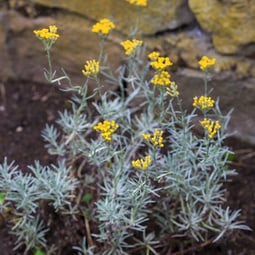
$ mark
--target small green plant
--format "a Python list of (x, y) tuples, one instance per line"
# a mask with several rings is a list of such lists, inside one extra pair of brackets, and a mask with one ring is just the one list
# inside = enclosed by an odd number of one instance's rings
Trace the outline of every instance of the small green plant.
[[(49, 67), (44, 72), (46, 79), (51, 83), (67, 80), (69, 85), (60, 88), (64, 91), (72, 92), (71, 108), (60, 113), (55, 125), (46, 125), (42, 134), (49, 152), (63, 159), (57, 165), (43, 167), (36, 160), (34, 166), (29, 166), (30, 173), (25, 174), (6, 160), (0, 167), (0, 184), (1, 204), (12, 208), (14, 225), (13, 231), (17, 238), (17, 247), (26, 244), (26, 252), (34, 247), (37, 254), (44, 254), (43, 249), (47, 250), (46, 234), (48, 224), (38, 217), (42, 202), (47, 202), (57, 213), (82, 214), (86, 234), (80, 247), (73, 247), (80, 254), (103, 254), (107, 255), (138, 254), (166, 254), (167, 249), (173, 255), (181, 242), (187, 250), (195, 243), (207, 244), (218, 241), (236, 229), (249, 230), (239, 219), (240, 210), (232, 211), (224, 205), (225, 199), (225, 190), (223, 184), (237, 172), (228, 169), (229, 158), (232, 153), (224, 144), (224, 139), (229, 136), (226, 132), (230, 114), (222, 115), (218, 101), (211, 97), (212, 91), (208, 85), (210, 70), (217, 60), (205, 56), (199, 61), (199, 65), (204, 74), (204, 93), (194, 98), (192, 112), (183, 109), (181, 94), (176, 83), (172, 81), (168, 70), (173, 64), (168, 57), (161, 56), (159, 52), (148, 52), (143, 41), (133, 37), (120, 43), (126, 55), (126, 62), (115, 74), (111, 71), (104, 53), (104, 44), (115, 25), (109, 19), (103, 19), (93, 26), (92, 32), (100, 34), (100, 47), (98, 59), (87, 60), (82, 71), (85, 77), (84, 85), (74, 86), (66, 73), (59, 78), (53, 70), (50, 53), (53, 45), (59, 37), (56, 26), (34, 31), (35, 35), (42, 41), (47, 54)], [(129, 3), (142, 7), (147, 5), (147, 0), (130, 1)], [(193, 129), (199, 127), (204, 131), (202, 136), (195, 135)], [(105, 81), (112, 85), (112, 90), (103, 91)], [(92, 226), (96, 231), (91, 233)]]

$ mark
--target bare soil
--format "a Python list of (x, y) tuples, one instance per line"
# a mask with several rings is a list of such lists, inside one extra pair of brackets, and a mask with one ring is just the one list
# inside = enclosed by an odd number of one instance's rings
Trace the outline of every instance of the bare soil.
[[(4, 157), (8, 157), (8, 162), (15, 160), (16, 164), (25, 171), (27, 165), (33, 164), (34, 160), (39, 160), (43, 165), (54, 163), (56, 159), (48, 154), (45, 148), (41, 133), (46, 123), (50, 123), (57, 119), (58, 111), (63, 110), (67, 101), (66, 94), (52, 86), (43, 84), (33, 84), (23, 81), (10, 81), (1, 86), (2, 96), (0, 93), (0, 116), (1, 120), (0, 129), (0, 162), (3, 162)], [(253, 229), (255, 228), (255, 146), (232, 138), (225, 142), (233, 149), (237, 156), (233, 164), (233, 168), (237, 169), (239, 174), (230, 182), (225, 185), (228, 191), (228, 199), (227, 204), (234, 209), (242, 209), (242, 220)], [(209, 255), (251, 255), (255, 254), (255, 231), (237, 231), (221, 242), (210, 246), (196, 245), (196, 252), (190, 251), (184, 254)], [(49, 235), (49, 243), (55, 243), (61, 246), (60, 255), (68, 255), (75, 254), (71, 246), (78, 245), (81, 240), (82, 236), (86, 234), (84, 230), (84, 223), (82, 219), (73, 221), (64, 217), (60, 219), (57, 215), (54, 219), (54, 232)], [(20, 255), (24, 253), (23, 247), (17, 251), (13, 251), (15, 239), (10, 233), (10, 222), (6, 219), (0, 221), (0, 255)]]

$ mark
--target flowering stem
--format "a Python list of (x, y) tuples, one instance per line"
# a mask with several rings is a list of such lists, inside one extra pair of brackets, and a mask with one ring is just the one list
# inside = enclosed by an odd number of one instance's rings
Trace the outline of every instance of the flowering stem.
[(99, 95), (100, 98), (102, 98), (102, 85), (101, 87), (100, 82), (97, 76), (96, 75), (95, 80), (97, 84)]
[(51, 61), (50, 49), (46, 49), (47, 56), (49, 69), (47, 73), (48, 73), (48, 74), (47, 78), (49, 82), (52, 82), (53, 78), (52, 64)]
[(98, 62), (101, 63), (103, 56), (105, 42), (105, 38), (103, 36), (101, 40), (100, 39), (99, 50), (100, 50), (99, 53)]
[(208, 94), (208, 80), (207, 75), (208, 77), (208, 71), (205, 71), (205, 74), (203, 79), (204, 83), (204, 96), (207, 96)]

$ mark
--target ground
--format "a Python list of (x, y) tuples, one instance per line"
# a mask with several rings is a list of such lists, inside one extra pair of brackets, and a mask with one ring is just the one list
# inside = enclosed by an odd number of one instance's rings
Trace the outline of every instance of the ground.
[[(41, 132), (46, 123), (53, 122), (57, 117), (58, 111), (63, 109), (67, 101), (66, 95), (53, 86), (42, 84), (31, 84), (25, 81), (10, 81), (1, 86), (0, 116), (1, 120), (0, 131), (0, 162), (7, 156), (9, 162), (14, 160), (19, 165), (21, 169), (26, 169), (27, 165), (33, 164), (35, 159), (40, 161), (43, 165), (55, 162), (55, 158), (49, 155), (44, 147), (44, 143), (41, 137)], [(226, 184), (228, 201), (227, 203), (232, 209), (242, 209), (242, 220), (253, 229), (255, 228), (255, 146), (240, 141), (234, 138), (230, 138), (226, 143), (230, 146), (237, 155), (236, 159), (233, 163), (233, 168), (237, 169), (238, 175), (232, 179), (232, 181)], [(209, 255), (251, 255), (255, 254), (255, 231), (246, 231), (244, 232), (235, 232), (227, 239), (218, 244), (204, 247), (194, 253), (190, 252), (184, 254)], [(8, 222), (1, 220), (0, 229), (0, 250), (1, 255), (19, 255), (23, 254), (22, 248), (15, 252), (13, 250), (15, 239), (9, 232), (10, 227)], [(66, 222), (66, 229), (58, 236), (51, 236), (52, 240), (66, 236), (74, 236), (74, 233), (81, 237), (84, 233), (78, 228), (79, 220), (75, 228), (72, 222)], [(70, 247), (64, 246), (60, 255), (69, 255), (74, 254), (71, 250), (71, 245), (69, 241)], [(62, 226), (57, 226), (58, 220), (55, 223), (56, 231), (61, 230)]]

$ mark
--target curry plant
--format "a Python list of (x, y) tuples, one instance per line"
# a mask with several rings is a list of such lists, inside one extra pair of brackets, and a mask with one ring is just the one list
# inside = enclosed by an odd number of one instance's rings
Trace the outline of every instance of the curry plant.
[[(86, 234), (80, 247), (73, 247), (80, 254), (146, 254), (161, 254), (170, 243), (185, 241), (188, 247), (197, 242), (206, 244), (218, 241), (237, 229), (246, 230), (250, 229), (239, 220), (240, 210), (234, 211), (225, 206), (225, 189), (223, 184), (236, 174), (235, 170), (228, 170), (230, 150), (223, 142), (228, 136), (227, 127), (231, 114), (223, 115), (220, 109), (219, 100), (214, 99), (209, 84), (208, 75), (217, 60), (203, 55), (198, 64), (204, 74), (204, 93), (193, 98), (193, 110), (189, 112), (183, 108), (181, 93), (178, 89), (178, 85), (171, 78), (170, 69), (173, 64), (169, 57), (162, 56), (158, 51), (149, 52), (143, 41), (132, 33), (132, 37), (120, 43), (127, 61), (114, 73), (109, 66), (104, 51), (104, 44), (115, 25), (109, 19), (102, 19), (92, 27), (92, 32), (99, 34), (99, 53), (97, 58), (86, 61), (81, 73), (85, 78), (84, 85), (73, 86), (70, 78), (63, 69), (63, 75), (58, 78), (52, 67), (50, 50), (59, 37), (56, 26), (34, 31), (35, 35), (41, 40), (47, 53), (49, 67), (45, 71), (45, 77), (51, 83), (58, 82), (62, 91), (73, 92), (70, 102), (71, 107), (60, 113), (55, 125), (46, 125), (42, 134), (49, 152), (62, 159), (57, 165), (43, 167), (36, 160), (34, 166), (29, 167), (30, 173), (23, 174), (13, 163), (8, 164), (6, 159), (0, 167), (0, 178), (1, 206), (12, 208), (14, 219), (13, 231), (17, 237), (17, 247), (26, 244), (26, 251), (34, 247), (39, 251), (42, 247), (47, 251), (47, 242), (45, 234), (47, 230), (47, 223), (39, 219), (40, 201), (47, 201), (57, 213), (67, 212), (73, 215), (81, 211), (84, 218)], [(147, 1), (143, 0), (127, 1), (138, 8), (147, 7)], [(77, 193), (82, 194), (85, 205), (76, 197)], [(107, 80), (112, 90), (103, 89)], [(68, 86), (61, 87), (62, 80), (68, 80)], [(202, 130), (199, 135), (193, 132), (194, 128)], [(77, 186), (82, 190), (77, 192)]]

